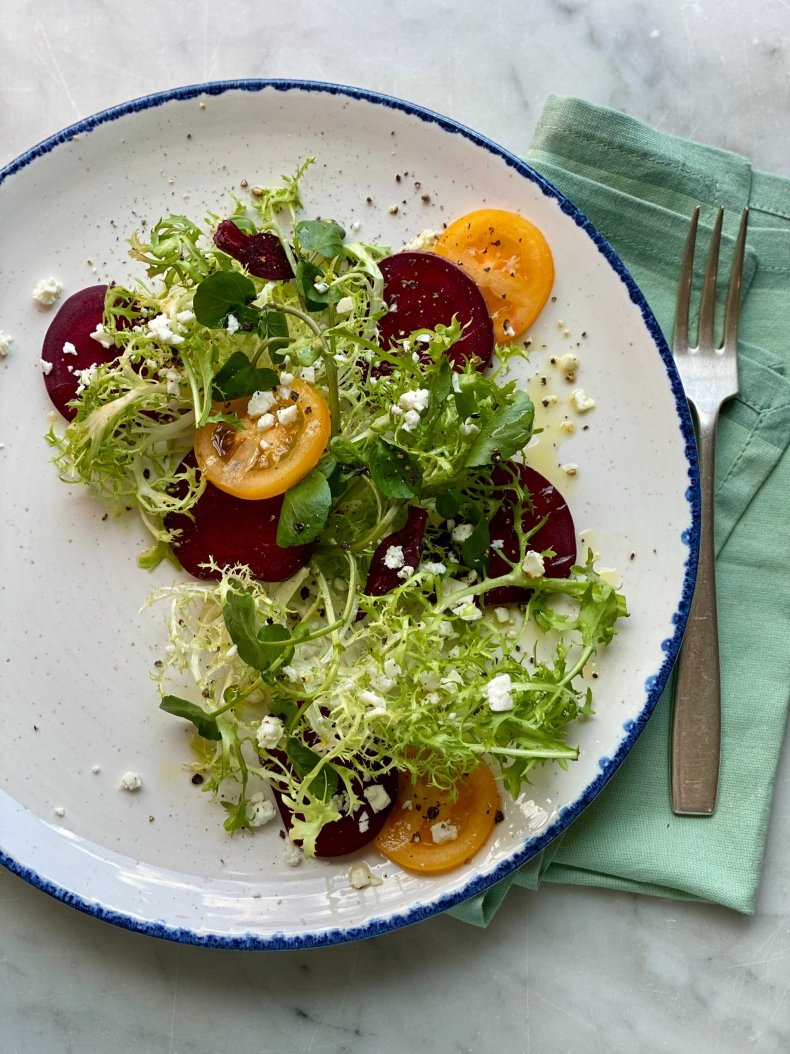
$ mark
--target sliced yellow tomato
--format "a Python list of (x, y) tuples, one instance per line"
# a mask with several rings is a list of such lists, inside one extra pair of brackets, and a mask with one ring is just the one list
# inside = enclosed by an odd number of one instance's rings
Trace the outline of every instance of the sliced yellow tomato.
[(542, 232), (532, 223), (520, 215), (505, 210), (485, 209), (470, 213), (453, 222), (443, 232), (432, 250), (466, 270), (482, 292), (494, 322), (496, 342), (502, 344), (521, 336), (531, 326), (548, 299), (554, 280), (554, 267), (552, 253)]
[(414, 783), (402, 778), (396, 802), (374, 843), (383, 854), (402, 867), (416, 872), (433, 874), (449, 871), (467, 862), (486, 842), (494, 825), (498, 804), (496, 783), (490, 769), (483, 763), (456, 782), (456, 797), (431, 787), (424, 778)]
[[(330, 411), (322, 395), (305, 381), (295, 380), (290, 385), (290, 396), (286, 399), (277, 399), (265, 415), (251, 417), (248, 412), (249, 397), (214, 404), (214, 411), (228, 415), (235, 414), (241, 427), (225, 421), (208, 424), (196, 430), (194, 446), (196, 458), (201, 471), (209, 481), (222, 491), (242, 499), (259, 500), (282, 494), (294, 486), (314, 468), (325, 449), (331, 434)], [(270, 425), (261, 430), (260, 424)]]

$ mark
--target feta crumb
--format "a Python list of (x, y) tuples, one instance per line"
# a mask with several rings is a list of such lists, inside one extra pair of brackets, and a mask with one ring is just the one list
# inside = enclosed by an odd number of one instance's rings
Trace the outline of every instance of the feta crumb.
[(565, 378), (568, 382), (573, 382), (576, 378), (576, 373), (579, 367), (580, 363), (579, 357), (572, 353), (568, 353), (561, 356), (559, 360), (559, 365), (564, 374)]
[(522, 564), (522, 570), (527, 578), (535, 578), (543, 576), (545, 570), (545, 566), (543, 558), (540, 553), (530, 549), (525, 555), (525, 558)]
[(515, 331), (510, 322), (506, 320), (503, 326), (503, 331), (506, 336), (511, 339), (515, 337)]
[(404, 412), (398, 405), (392, 404), (390, 408), (390, 413), (394, 416), (403, 416)]
[(378, 784), (374, 784), (364, 788), (363, 795), (367, 800), (374, 813), (382, 812), (390, 803), (391, 799), (384, 786)]
[(397, 577), (404, 580), (410, 578), (414, 573), (415, 567), (408, 565), (404, 565), (397, 573)]
[(377, 886), (382, 884), (382, 880), (374, 875), (371, 871), (368, 865), (363, 861), (354, 864), (349, 868), (348, 875), (349, 882), (352, 887), (357, 890), (372, 886)]
[(453, 609), (453, 613), (462, 620), (468, 622), (473, 622), (478, 620), (483, 617), (483, 611), (470, 601), (467, 601)]
[(44, 375), (47, 376), (50, 374), (53, 368), (53, 364), (50, 362), (41, 358), (39, 361), (41, 370)]
[(560, 430), (568, 434), (572, 434), (575, 432), (576, 428), (575, 424), (571, 420), (566, 418), (561, 422), (559, 426)]
[(495, 607), (494, 612), (497, 621), (504, 624), (510, 621), (510, 610), (506, 607)]
[(384, 673), (389, 677), (393, 678), (402, 674), (402, 669), (395, 660), (391, 658), (387, 658), (384, 662), (383, 667)]
[(277, 411), (277, 420), (280, 425), (288, 425), (294, 423), (298, 417), (298, 408), (295, 403), (282, 408)]
[(256, 736), (258, 744), (262, 749), (273, 749), (277, 746), (281, 739), (284, 731), (284, 725), (282, 720), (278, 717), (270, 715), (265, 715), (261, 721), (256, 732)]
[(445, 821), (441, 821), (431, 826), (431, 835), (433, 843), (437, 845), (456, 840), (458, 836), (458, 827)]
[(356, 232), (360, 229), (361, 223), (357, 220), (353, 220), (350, 225), (350, 229), (352, 232)]
[(360, 691), (359, 696), (360, 701), (366, 705), (369, 705), (379, 709), (384, 713), (385, 701), (381, 696), (369, 690), (365, 689)]
[(474, 529), (472, 524), (464, 523), (453, 528), (451, 535), (452, 542), (461, 543), (467, 540), (473, 533)]
[(459, 431), (462, 436), (467, 437), (471, 437), (477, 435), (480, 430), (478, 425), (470, 419), (468, 419), (459, 426)]
[(424, 569), (430, 573), (439, 575), (445, 573), (447, 569), (444, 563), (436, 561), (428, 561), (423, 564)]
[(226, 659), (230, 659), (235, 657), (238, 653), (238, 647), (236, 644), (232, 644), (226, 651)]
[(94, 774), (99, 774), (100, 772), (100, 766), (98, 765), (93, 765), (91, 771)]
[(240, 329), (240, 324), (236, 316), (230, 313), (227, 318), (226, 329), (229, 334), (235, 334)]
[(575, 476), (578, 472), (578, 465), (574, 463), (567, 463), (560, 465), (561, 470), (569, 476)]
[(32, 297), (35, 301), (43, 306), (52, 306), (59, 298), (63, 290), (63, 284), (53, 277), (49, 277), (38, 282), (32, 291)]
[(513, 709), (514, 705), (512, 695), (512, 682), (509, 674), (501, 674), (491, 679), (486, 687), (486, 697), (490, 710), (494, 712), (505, 712)]
[(77, 356), (77, 350), (75, 346), (72, 342), (68, 341), (64, 343), (62, 351), (63, 355), (68, 355)]
[(257, 432), (264, 432), (270, 430), (275, 424), (275, 416), (271, 413), (263, 413), (258, 419), (256, 426)]
[(390, 305), (384, 305), (389, 313), (396, 313), (398, 309), (397, 301), (393, 301)]
[(430, 399), (430, 391), (423, 388), (405, 392), (399, 397), (398, 404), (404, 411), (417, 411), (417, 413), (422, 413), (427, 409)]
[(295, 378), (294, 374), (289, 372), (283, 371), (280, 375), (280, 383), (281, 387), (290, 387), (292, 383)]
[(142, 780), (139, 774), (135, 770), (130, 770), (123, 775), (120, 784), (120, 788), (126, 791), (133, 792), (139, 790), (142, 785)]
[(360, 817), (358, 824), (358, 828), (359, 832), (363, 834), (367, 832), (369, 828), (369, 817), (367, 813), (363, 813)]
[(437, 230), (426, 228), (409, 241), (403, 245), (401, 251), (426, 251), (431, 249), (436, 243), (441, 236), (441, 232)]
[(301, 849), (297, 846), (287, 837), (284, 846), (284, 861), (288, 866), (293, 867), (299, 866), (302, 860), (303, 856)]
[(62, 817), (65, 815), (65, 808), (62, 806), (56, 806), (54, 809), (55, 816)]
[(327, 292), (329, 288), (328, 284), (322, 281), (317, 277), (313, 284), (315, 289), (318, 293), (322, 294)]
[(490, 548), (496, 551), (502, 550), (504, 545), (504, 539), (494, 539), (490, 544)]
[(263, 826), (271, 821), (276, 816), (276, 808), (272, 801), (265, 799), (263, 793), (258, 792), (249, 799), (247, 811), (247, 820), (252, 828), (257, 828)]
[(338, 301), (336, 307), (337, 314), (350, 314), (353, 310), (353, 299), (349, 296), (345, 296)]
[(384, 556), (384, 563), (386, 568), (393, 569), (399, 569), (403, 567), (405, 563), (405, 559), (402, 546), (389, 546)]
[(275, 402), (275, 398), (270, 391), (255, 391), (249, 401), (247, 408), (247, 414), (251, 417), (259, 417), (268, 412)]
[(291, 390), (290, 386), (280, 385), (276, 391), (276, 396), (278, 400), (282, 401), (286, 401), (290, 399), (291, 394)]
[(103, 348), (108, 349), (114, 345), (114, 337), (106, 331), (102, 323), (99, 323), (94, 331), (90, 335), (90, 337), (98, 342)]
[(422, 333), (417, 335), (416, 340), (424, 344), (430, 344), (432, 339), (431, 335), (427, 333)]
[(596, 407), (596, 401), (585, 392), (583, 388), (577, 388), (571, 394), (571, 401), (577, 412), (581, 414), (590, 411)]
[(173, 396), (178, 396), (180, 392), (180, 375), (178, 371), (174, 369), (168, 369), (165, 374), (165, 378), (167, 383), (167, 394)]
[(182, 324), (187, 324), (195, 320), (195, 315), (193, 311), (189, 310), (182, 310), (176, 314), (176, 320)]
[(9, 354), (14, 338), (9, 334), (2, 330), (0, 330), (0, 358), (4, 358)]
[(148, 320), (146, 324), (149, 335), (157, 339), (163, 343), (171, 346), (183, 343), (184, 338), (174, 330), (170, 318), (164, 314), (160, 314)]
[(315, 382), (315, 366), (303, 366), (301, 369), (301, 379), (306, 382), (312, 384)]

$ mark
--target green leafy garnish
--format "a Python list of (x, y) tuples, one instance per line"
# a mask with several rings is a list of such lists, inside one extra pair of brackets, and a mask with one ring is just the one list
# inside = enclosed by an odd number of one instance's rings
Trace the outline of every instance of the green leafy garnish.
[[(286, 744), (286, 753), (298, 776), (304, 780), (322, 761), (321, 756), (308, 747), (296, 737), (290, 737)], [(328, 800), (336, 792), (338, 785), (338, 777), (337, 772), (332, 765), (324, 765), (309, 784), (308, 788), (311, 794), (324, 801)]]
[(318, 538), (326, 523), (332, 503), (332, 493), (325, 474), (318, 468), (313, 470), (299, 483), (287, 492), (281, 511), (277, 532), (277, 545), (288, 547), (306, 544)]
[(269, 391), (276, 387), (279, 382), (279, 376), (273, 369), (266, 367), (255, 367), (245, 353), (239, 351), (232, 354), (214, 377), (212, 394), (215, 401), (228, 401), (251, 395), (258, 391)]
[(300, 249), (309, 253), (313, 253), (328, 260), (342, 255), (345, 232), (335, 221), (321, 220), (309, 220), (300, 222), (295, 225), (294, 232)]
[(269, 623), (259, 627), (255, 601), (251, 593), (240, 585), (236, 584), (227, 594), (223, 609), (223, 617), (230, 637), (243, 661), (259, 672), (267, 671), (275, 662), (286, 663), (292, 651), (279, 646), (290, 640), (291, 635), (284, 625), (276, 623)]
[(256, 297), (256, 289), (252, 280), (236, 271), (219, 271), (208, 276), (200, 282), (194, 294), (193, 309), (198, 322), (207, 327), (218, 327), (225, 326), (229, 315), (234, 314), (238, 318), (245, 307)]
[(165, 695), (160, 702), (160, 709), (189, 721), (194, 725), (199, 735), (205, 739), (217, 741), (222, 738), (215, 718), (208, 714), (201, 707), (182, 698), (172, 695)]
[(382, 440), (378, 440), (371, 445), (367, 453), (367, 460), (371, 477), (381, 493), (385, 497), (394, 499), (415, 497), (419, 492), (422, 474), (419, 461), (407, 452), (391, 446)]

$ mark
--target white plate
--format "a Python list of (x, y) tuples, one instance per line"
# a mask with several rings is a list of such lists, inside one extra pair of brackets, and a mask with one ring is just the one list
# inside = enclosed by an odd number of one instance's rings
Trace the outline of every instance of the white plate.
[[(4, 733), (0, 771), (0, 844), (5, 864), (38, 887), (99, 917), (158, 936), (219, 946), (279, 948), (326, 944), (372, 935), (427, 917), (486, 888), (535, 854), (570, 823), (601, 789), (628, 752), (655, 704), (679, 648), (693, 582), (698, 532), (696, 461), (689, 417), (676, 372), (652, 314), (617, 256), (577, 209), (517, 158), (465, 128), (416, 106), (355, 89), (319, 84), (256, 81), (195, 86), (141, 99), (90, 118), (37, 146), (0, 172), (0, 226), (4, 243), (0, 272), (0, 327), (15, 335), (12, 351), (0, 369), (3, 608), (2, 704)], [(623, 579), (632, 616), (598, 666), (595, 718), (571, 730), (582, 756), (565, 771), (547, 766), (471, 864), (443, 877), (415, 878), (369, 852), (366, 858), (384, 884), (356, 892), (348, 885), (348, 862), (305, 862), (298, 870), (286, 867), (276, 830), (228, 838), (217, 808), (189, 782), (185, 725), (158, 711), (149, 669), (163, 642), (162, 612), (137, 613), (151, 587), (176, 577), (166, 566), (149, 576), (134, 565), (143, 534), (133, 519), (103, 521), (103, 509), (88, 494), (59, 484), (43, 438), (49, 408), (38, 366), (39, 350), (51, 313), (34, 305), (29, 294), (37, 280), (53, 273), (71, 292), (89, 283), (132, 274), (124, 240), (132, 229), (169, 211), (221, 210), (240, 181), (274, 182), (311, 152), (319, 160), (303, 183), (306, 211), (361, 222), (360, 237), (396, 245), (421, 230), (485, 205), (520, 211), (542, 227), (554, 252), (557, 274), (555, 294), (533, 330), (533, 374), (549, 357), (582, 343), (580, 382), (599, 402), (558, 452), (545, 443), (538, 466), (563, 486), (579, 529)], [(136, 795), (118, 790), (125, 770), (138, 769), (145, 783)], [(581, 466), (573, 480), (558, 471), (560, 460)], [(559, 378), (550, 383), (566, 404), (570, 388)]]

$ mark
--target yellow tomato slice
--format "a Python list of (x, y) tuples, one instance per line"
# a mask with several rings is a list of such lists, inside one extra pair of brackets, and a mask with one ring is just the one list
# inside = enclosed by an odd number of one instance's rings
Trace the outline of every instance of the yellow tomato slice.
[(470, 213), (453, 222), (443, 232), (432, 250), (466, 270), (481, 290), (494, 322), (496, 342), (502, 344), (521, 336), (531, 326), (548, 299), (554, 280), (554, 267), (552, 253), (541, 231), (528, 220), (517, 214), (505, 210), (485, 209)]
[(496, 783), (490, 769), (483, 763), (456, 782), (457, 797), (430, 787), (424, 778), (413, 784), (407, 779), (402, 779), (397, 800), (374, 844), (387, 857), (404, 868), (420, 873), (433, 874), (449, 871), (467, 862), (486, 842), (494, 825), (498, 804)]
[(214, 411), (237, 415), (241, 427), (226, 422), (210, 423), (196, 430), (194, 446), (196, 458), (201, 471), (209, 481), (222, 491), (242, 499), (259, 500), (282, 494), (294, 486), (314, 468), (325, 449), (331, 434), (330, 413), (326, 402), (319, 392), (304, 381), (294, 380), (290, 385), (289, 399), (277, 399), (268, 411), (275, 422), (263, 431), (258, 427), (262, 417), (251, 417), (248, 412), (249, 397), (214, 404)]

